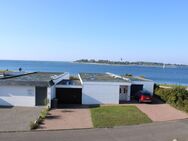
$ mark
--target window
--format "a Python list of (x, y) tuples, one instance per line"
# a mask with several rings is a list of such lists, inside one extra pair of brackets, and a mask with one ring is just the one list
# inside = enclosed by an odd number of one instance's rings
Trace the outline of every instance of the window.
[(121, 87), (119, 90), (120, 93), (122, 93)]
[(125, 87), (124, 89), (124, 93), (127, 94), (128, 92), (128, 87)]
[(128, 92), (128, 86), (121, 86), (119, 90), (119, 93), (122, 94), (127, 94)]
[(124, 93), (126, 93), (126, 88), (124, 88)]

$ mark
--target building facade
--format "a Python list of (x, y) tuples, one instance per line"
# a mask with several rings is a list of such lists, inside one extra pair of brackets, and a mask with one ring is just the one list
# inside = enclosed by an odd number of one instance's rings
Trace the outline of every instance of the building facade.
[(98, 104), (117, 104), (131, 101), (136, 93), (141, 90), (145, 90), (153, 94), (154, 88), (154, 82), (150, 80), (138, 77), (129, 76), (121, 76), (110, 73), (79, 73), (77, 78), (71, 78), (69, 73), (63, 73), (41, 72), (35, 72), (33, 73), (28, 73), (11, 76), (8, 76), (0, 78), (0, 106), (28, 106), (26, 107), (42, 106), (46, 105), (51, 106), (54, 99), (57, 99), (58, 105), (65, 104), (81, 104), (85, 105)]

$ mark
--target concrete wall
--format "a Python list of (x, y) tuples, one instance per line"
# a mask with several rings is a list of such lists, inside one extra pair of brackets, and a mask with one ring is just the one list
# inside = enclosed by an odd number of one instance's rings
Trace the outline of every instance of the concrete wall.
[(82, 104), (119, 104), (119, 87), (120, 85), (116, 83), (103, 83), (99, 82), (97, 83), (92, 83), (86, 82), (88, 83), (83, 83), (82, 94)]
[(30, 107), (35, 106), (35, 87), (29, 86), (0, 86), (0, 105), (3, 106), (26, 106)]

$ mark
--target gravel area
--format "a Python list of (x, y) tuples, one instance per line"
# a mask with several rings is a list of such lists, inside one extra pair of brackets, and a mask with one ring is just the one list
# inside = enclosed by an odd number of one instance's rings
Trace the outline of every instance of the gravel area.
[(5, 131), (26, 131), (30, 130), (30, 122), (36, 120), (39, 115), (39, 114), (42, 109), (41, 107), (34, 107), (30, 108), (26, 107), (0, 107), (0, 132)]

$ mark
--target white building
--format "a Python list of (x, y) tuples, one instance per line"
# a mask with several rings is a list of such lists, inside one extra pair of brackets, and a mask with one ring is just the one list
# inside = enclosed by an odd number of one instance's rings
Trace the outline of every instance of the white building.
[(65, 73), (35, 72), (34, 73), (20, 74), (16, 76), (11, 76), (0, 78), (0, 106), (29, 106), (31, 107), (36, 106), (47, 105), (51, 106), (51, 99), (57, 99), (59, 105), (64, 104), (82, 104), (86, 105), (91, 104), (118, 104), (124, 102), (131, 101), (137, 91), (142, 90), (146, 90), (153, 94), (154, 81), (149, 80), (138, 77), (134, 77), (120, 76), (110, 73), (79, 73), (79, 79), (70, 79), (69, 73)]
[(55, 96), (55, 85), (64, 79), (69, 79), (69, 73), (61, 73), (41, 72), (36, 72), (32, 73), (28, 73), (24, 74), (12, 75), (7, 76), (0, 79), (0, 106), (24, 106), (28, 107), (41, 106), (46, 105), (51, 103), (51, 99)]
[(150, 80), (145, 79), (138, 77), (124, 77), (109, 73), (101, 74), (103, 73), (80, 73), (79, 76), (82, 86), (82, 104), (118, 104), (122, 102), (132, 101), (131, 100), (133, 96), (134, 98), (134, 94), (140, 90), (146, 90), (153, 94), (154, 84), (154, 82)]
[(77, 76), (79, 76), (79, 80), (64, 80), (56, 85), (56, 98), (58, 99), (58, 103), (61, 104), (82, 104), (86, 105), (91, 104), (119, 104), (119, 103), (131, 101), (135, 94), (140, 90), (146, 90), (153, 94), (154, 85), (153, 81), (138, 77), (133, 77), (119, 76), (114, 74), (108, 73), (81, 73)]

